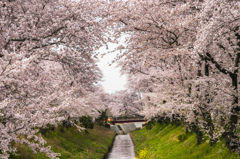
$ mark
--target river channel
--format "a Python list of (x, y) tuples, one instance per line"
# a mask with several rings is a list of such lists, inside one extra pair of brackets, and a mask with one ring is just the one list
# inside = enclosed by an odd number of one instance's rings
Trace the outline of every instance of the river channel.
[(118, 135), (115, 137), (114, 144), (112, 150), (109, 155), (108, 159), (134, 159), (135, 154), (134, 151), (134, 146), (132, 141), (129, 135)]

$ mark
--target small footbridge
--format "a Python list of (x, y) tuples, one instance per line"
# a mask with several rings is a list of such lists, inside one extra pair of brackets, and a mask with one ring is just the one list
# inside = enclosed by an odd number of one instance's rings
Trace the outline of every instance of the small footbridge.
[(143, 129), (142, 128), (143, 126), (146, 122), (146, 120), (142, 119), (121, 119), (123, 120), (119, 120), (111, 121), (112, 124), (114, 124), (110, 126), (110, 129), (114, 131), (118, 134), (127, 134), (132, 131), (137, 130)]

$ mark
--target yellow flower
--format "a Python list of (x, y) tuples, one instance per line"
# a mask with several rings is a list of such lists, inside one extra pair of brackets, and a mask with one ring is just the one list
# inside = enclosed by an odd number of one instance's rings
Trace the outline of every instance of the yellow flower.
[(144, 149), (139, 151), (139, 156), (138, 154), (137, 159), (152, 159), (152, 158), (148, 149), (144, 148)]

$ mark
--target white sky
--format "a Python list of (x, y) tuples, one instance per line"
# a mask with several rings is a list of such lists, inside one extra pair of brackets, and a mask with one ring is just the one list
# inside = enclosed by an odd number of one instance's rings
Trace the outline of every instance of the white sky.
[[(100, 61), (98, 63), (99, 68), (102, 70), (104, 78), (103, 76), (103, 80), (105, 80), (101, 83), (106, 93), (113, 93), (117, 91), (125, 89), (124, 85), (126, 84), (126, 76), (124, 75), (121, 76), (120, 72), (120, 68), (116, 68), (116, 64), (109, 66), (109, 63), (115, 58), (116, 54), (117, 53), (111, 53), (106, 55), (102, 58), (99, 58)], [(109, 50), (105, 50), (107, 49), (104, 47), (103, 47), (98, 50), (102, 53), (109, 52), (107, 51), (112, 50), (118, 46), (117, 44), (109, 44)]]

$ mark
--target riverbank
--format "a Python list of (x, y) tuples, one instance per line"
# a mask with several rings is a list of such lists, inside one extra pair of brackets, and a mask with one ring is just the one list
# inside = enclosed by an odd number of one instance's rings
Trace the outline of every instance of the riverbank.
[[(144, 129), (136, 131), (130, 133), (132, 137), (135, 147), (136, 153), (139, 154), (140, 150), (144, 150), (146, 148), (153, 159), (158, 159), (162, 158), (167, 159), (176, 159), (174, 158), (183, 159), (195, 159), (199, 158), (204, 159), (204, 158), (213, 159), (236, 159), (240, 156), (234, 153), (231, 154), (229, 150), (225, 145), (226, 144), (222, 141), (218, 143), (217, 142), (214, 146), (210, 146), (208, 137), (204, 137), (204, 139), (200, 145), (197, 145), (197, 140), (195, 134), (191, 133), (186, 134), (182, 126), (178, 126), (176, 129), (176, 126), (171, 124), (167, 125), (158, 123), (153, 126), (151, 130)], [(183, 140), (180, 141), (178, 137), (181, 135), (183, 136)]]
[[(67, 129), (60, 126), (53, 131), (48, 132), (44, 138), (47, 142), (47, 145), (51, 146), (53, 151), (56, 152), (61, 153), (60, 159), (92, 159), (103, 158), (106, 153), (108, 152), (108, 148), (111, 146), (115, 133), (109, 129), (95, 124), (93, 129), (88, 129), (89, 134), (86, 134), (84, 131), (80, 132), (74, 127), (67, 128)], [(10, 159), (44, 159), (49, 158), (42, 154), (34, 154), (26, 145), (14, 144), (17, 148), (19, 156), (15, 156), (11, 155)]]

